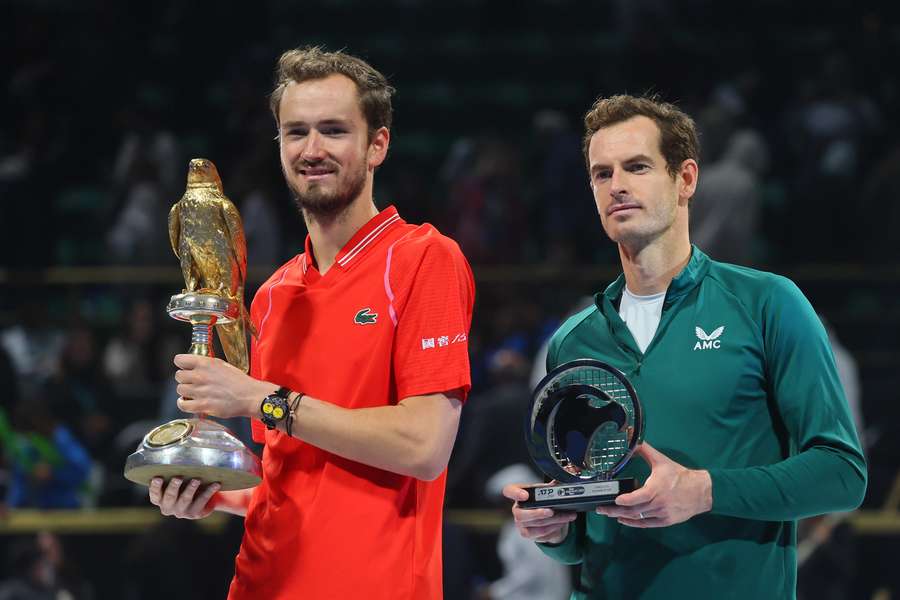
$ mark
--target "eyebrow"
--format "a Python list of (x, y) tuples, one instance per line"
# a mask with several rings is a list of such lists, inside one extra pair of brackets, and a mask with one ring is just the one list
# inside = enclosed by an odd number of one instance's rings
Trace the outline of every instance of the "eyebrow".
[[(337, 125), (349, 127), (350, 121), (345, 119), (337, 118), (328, 118), (315, 123), (316, 126), (332, 126)], [(281, 124), (281, 128), (288, 128), (304, 126), (309, 126), (309, 123), (302, 121), (288, 121)]]
[[(622, 164), (627, 166), (635, 163), (644, 162), (655, 164), (655, 161), (649, 156), (642, 154), (637, 154), (622, 161)], [(610, 168), (608, 164), (595, 164), (591, 166), (590, 172), (593, 174), (600, 170)]]

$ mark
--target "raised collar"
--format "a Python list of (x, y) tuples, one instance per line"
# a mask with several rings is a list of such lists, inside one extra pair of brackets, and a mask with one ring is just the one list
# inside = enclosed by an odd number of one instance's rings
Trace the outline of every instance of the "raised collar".
[[(391, 205), (381, 211), (360, 228), (337, 254), (333, 268), (346, 269), (361, 256), (381, 237), (394, 226), (405, 223), (398, 213), (395, 207)], [(307, 235), (305, 241), (305, 251), (302, 263), (302, 268), (304, 275), (313, 264), (312, 259), (313, 255), (310, 237)]]
[[(669, 307), (698, 285), (708, 271), (710, 259), (695, 246), (691, 244), (691, 257), (686, 265), (672, 281), (667, 289), (664, 304), (664, 309)], [(625, 284), (624, 272), (600, 294), (596, 298), (599, 306), (602, 295), (612, 306), (616, 306), (618, 299), (621, 295)]]

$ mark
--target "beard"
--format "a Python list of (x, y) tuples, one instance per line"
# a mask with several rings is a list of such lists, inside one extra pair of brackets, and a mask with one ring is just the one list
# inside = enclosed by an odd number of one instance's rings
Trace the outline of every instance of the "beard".
[(331, 190), (326, 189), (317, 182), (312, 183), (304, 192), (295, 186), (285, 173), (285, 179), (293, 195), (298, 210), (304, 218), (308, 215), (318, 219), (333, 219), (343, 212), (360, 194), (365, 186), (367, 170), (364, 164), (357, 170), (350, 170), (342, 177), (341, 171), (336, 171), (337, 185), (335, 189)]

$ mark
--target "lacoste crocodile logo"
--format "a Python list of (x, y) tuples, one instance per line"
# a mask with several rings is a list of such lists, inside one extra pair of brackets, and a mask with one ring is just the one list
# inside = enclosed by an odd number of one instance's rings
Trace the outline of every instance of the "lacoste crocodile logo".
[(357, 312), (354, 318), (354, 323), (359, 325), (376, 324), (378, 315), (379, 314), (370, 312), (371, 308), (367, 307), (362, 309)]
[(719, 349), (721, 346), (721, 341), (719, 340), (725, 329), (725, 325), (718, 327), (709, 334), (708, 334), (699, 326), (695, 327), (695, 333), (698, 339), (693, 349), (695, 350)]

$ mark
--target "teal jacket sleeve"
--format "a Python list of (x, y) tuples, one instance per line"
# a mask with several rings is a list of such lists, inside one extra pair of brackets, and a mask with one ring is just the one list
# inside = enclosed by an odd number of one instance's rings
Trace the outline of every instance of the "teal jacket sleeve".
[(838, 375), (832, 351), (823, 325), (802, 292), (786, 278), (776, 276), (760, 309), (760, 323), (763, 335), (770, 403), (775, 411), (776, 427), (783, 427), (787, 444), (787, 458), (774, 464), (738, 469), (717, 468), (708, 470), (711, 476), (714, 514), (744, 518), (776, 521), (791, 520), (829, 512), (852, 510), (860, 505), (865, 494), (867, 478), (866, 464)]

